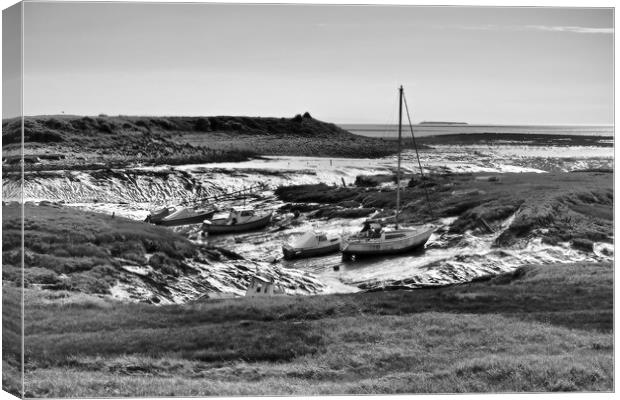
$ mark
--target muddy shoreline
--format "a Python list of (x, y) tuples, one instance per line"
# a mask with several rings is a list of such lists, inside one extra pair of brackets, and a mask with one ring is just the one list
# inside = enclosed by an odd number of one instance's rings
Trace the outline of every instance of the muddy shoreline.
[[(362, 221), (368, 217), (389, 219), (394, 213), (394, 188), (382, 181), (375, 186), (340, 186), (321, 184), (280, 186), (277, 190), (260, 194), (247, 202), (259, 208), (275, 211), (274, 225), (263, 231), (209, 238), (200, 236), (199, 225), (171, 228), (155, 227), (139, 221), (138, 215), (127, 221), (138, 235), (144, 230), (176, 235), (191, 248), (204, 249), (192, 256), (184, 255), (174, 262), (169, 256), (152, 258), (152, 252), (146, 249), (147, 259), (130, 251), (129, 255), (113, 254), (110, 271), (121, 271), (105, 275), (119, 280), (100, 293), (129, 301), (146, 301), (156, 303), (185, 302), (198, 297), (224, 294), (239, 296), (253, 273), (270, 274), (278, 281), (287, 282), (292, 293), (305, 294), (423, 288), (450, 285), (508, 272), (525, 264), (578, 261), (609, 261), (613, 255), (611, 174), (602, 172), (578, 172), (546, 174), (456, 174), (430, 175), (424, 180), (411, 179), (403, 189), (402, 198), (405, 205), (401, 213), (403, 225), (425, 222), (434, 222), (438, 227), (423, 252), (397, 257), (383, 257), (357, 262), (343, 262), (338, 254), (290, 262), (282, 260), (280, 246), (310, 228), (347, 235), (359, 230)], [(95, 204), (49, 204), (44, 202), (28, 205), (26, 216), (39, 214), (44, 220), (59, 212), (68, 213), (73, 208), (96, 210)], [(93, 292), (83, 275), (75, 275), (76, 283), (63, 283), (57, 288)], [(61, 282), (40, 270), (43, 264), (38, 265), (33, 279), (43, 279), (49, 289)], [(102, 203), (103, 208), (92, 216), (110, 222), (109, 204)], [(423, 203), (425, 188), (431, 196), (432, 210)], [(74, 255), (69, 255), (68, 265), (75, 265)], [(236, 253), (241, 261), (229, 258)], [(197, 282), (192, 276), (203, 276)], [(84, 210), (86, 220), (90, 214)]]
[[(358, 231), (365, 218), (391, 218), (395, 204), (394, 156), (379, 159), (271, 156), (241, 162), (148, 166), (125, 168), (82, 170), (28, 171), (25, 175), (24, 196), (34, 209), (47, 210), (42, 204), (56, 203), (60, 210), (80, 210), (107, 218), (114, 214), (133, 223), (135, 232), (156, 228), (177, 235), (195, 249), (219, 249), (239, 256), (242, 261), (202, 251), (202, 255), (181, 258), (176, 261), (153, 259), (158, 268), (151, 266), (145, 255), (128, 257), (117, 254), (107, 263), (120, 284), (110, 285), (106, 293), (124, 301), (185, 302), (202, 295), (241, 295), (252, 273), (263, 272), (289, 281), (291, 291), (301, 294), (353, 292), (450, 285), (508, 272), (526, 264), (585, 261), (594, 262), (612, 260), (613, 153), (605, 147), (562, 147), (562, 157), (558, 157), (558, 147), (480, 146), (440, 146), (420, 151), (426, 179), (420, 178), (413, 152), (405, 150), (403, 157), (401, 222), (408, 224), (432, 222), (439, 226), (422, 253), (350, 263), (343, 262), (338, 254), (289, 262), (281, 259), (281, 246), (309, 229), (319, 229), (339, 235), (348, 235)], [(260, 183), (266, 188), (245, 200), (259, 210), (274, 211), (274, 224), (262, 231), (218, 237), (201, 237), (199, 225), (170, 228), (153, 227), (142, 222), (152, 208), (178, 204), (191, 204), (201, 198), (233, 192)], [(18, 180), (5, 178), (3, 182), (3, 199), (19, 198), (21, 187)], [(165, 284), (167, 274), (158, 270), (162, 267), (179, 273)], [(238, 204), (239, 200), (221, 202), (216, 205), (223, 209)], [(202, 276), (199, 285), (191, 283), (191, 276)], [(311, 278), (306, 284), (299, 278), (305, 274)], [(89, 286), (75, 283), (76, 287), (88, 291)], [(178, 271), (179, 262), (188, 267)], [(425, 201), (428, 192), (432, 207)]]

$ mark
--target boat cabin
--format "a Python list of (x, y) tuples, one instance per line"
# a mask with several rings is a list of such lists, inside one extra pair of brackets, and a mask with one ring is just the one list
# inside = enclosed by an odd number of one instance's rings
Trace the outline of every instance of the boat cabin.
[(169, 207), (165, 208), (155, 212), (155, 213), (160, 214), (165, 214), (169, 215), (177, 211), (178, 210), (174, 207)]
[(328, 243), (334, 243), (338, 241), (338, 238), (330, 238), (323, 232), (308, 231), (291, 243), (291, 246), (295, 248), (311, 248), (315, 247), (322, 246)]
[(286, 294), (283, 288), (272, 280), (257, 276), (255, 276), (252, 280), (246, 292), (246, 297), (258, 297), (267, 296), (284, 295)]
[(382, 225), (380, 223), (373, 221), (365, 221), (362, 230), (359, 232), (364, 236), (365, 236), (369, 238), (378, 238), (380, 237), (384, 234)]
[(159, 209), (156, 210), (152, 210), (145, 220), (147, 222), (157, 222), (168, 216), (176, 211), (176, 207), (167, 207)]
[(255, 209), (248, 207), (234, 207), (230, 209), (228, 217), (228, 223), (233, 224), (243, 223), (247, 222), (255, 216)]

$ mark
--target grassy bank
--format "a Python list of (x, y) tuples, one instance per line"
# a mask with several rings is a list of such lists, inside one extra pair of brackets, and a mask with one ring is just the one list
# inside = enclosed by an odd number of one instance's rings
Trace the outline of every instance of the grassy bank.
[[(588, 390), (612, 390), (613, 268), (608, 264), (528, 266), (508, 275), (463, 285), (426, 290), (304, 297), (290, 297), (253, 300), (241, 299), (158, 307), (144, 304), (126, 304), (85, 296), (79, 298), (32, 290), (26, 292), (26, 396), (78, 396), (235, 395), (350, 393), (389, 393)], [(14, 289), (4, 287), (5, 296)]]
[[(255, 152), (235, 149), (225, 150), (174, 142), (172, 132), (166, 128), (173, 128), (162, 118), (107, 117), (109, 116), (88, 117), (57, 115), (55, 116), (25, 117), (23, 136), (26, 159), (26, 169), (55, 169), (59, 166), (73, 169), (99, 165), (123, 167), (137, 163), (144, 164), (178, 164), (232, 161), (243, 161), (256, 154)], [(19, 154), (21, 143), (21, 119), (16, 119), (3, 120), (3, 157), (14, 157)], [(19, 165), (15, 162), (3, 165), (4, 170), (16, 169)]]
[[(122, 265), (149, 266), (163, 275), (178, 276), (185, 268), (183, 260), (196, 254), (197, 250), (187, 239), (164, 228), (119, 217), (103, 214), (88, 212), (52, 205), (31, 206), (26, 204), (24, 212), (25, 267), (24, 278), (26, 285), (43, 285), (47, 287), (93, 293), (108, 293), (109, 288), (115, 284), (122, 271)], [(15, 204), (3, 206), (3, 245), (2, 252), (3, 266), (2, 273), (4, 281), (19, 282), (21, 278), (21, 234), (20, 207)]]
[(184, 131), (180, 134), (174, 136), (174, 140), (179, 143), (187, 143), (198, 146), (205, 146), (216, 149), (228, 150), (232, 149), (252, 151), (264, 155), (274, 155), (330, 157), (376, 158), (394, 154), (397, 150), (396, 142), (378, 138), (372, 138), (353, 134), (333, 124), (314, 119), (309, 113), (291, 118), (233, 117), (206, 117), (201, 119), (203, 130)]

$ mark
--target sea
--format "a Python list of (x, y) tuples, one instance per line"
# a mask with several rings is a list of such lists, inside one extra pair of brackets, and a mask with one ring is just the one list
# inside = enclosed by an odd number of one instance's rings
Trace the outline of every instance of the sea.
[[(582, 136), (606, 136), (613, 137), (614, 133), (614, 125), (480, 125), (458, 124), (417, 124), (413, 126), (414, 134), (418, 137), (457, 134), (490, 133), (511, 134), (577, 135)], [(394, 124), (383, 125), (377, 124), (339, 124), (340, 127), (355, 134), (372, 137), (396, 137), (398, 133), (398, 125)], [(408, 127), (403, 125), (404, 133), (408, 133)]]

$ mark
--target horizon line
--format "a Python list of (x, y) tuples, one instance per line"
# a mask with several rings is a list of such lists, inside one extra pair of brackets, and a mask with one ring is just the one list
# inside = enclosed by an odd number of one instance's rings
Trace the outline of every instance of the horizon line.
[[(236, 115), (230, 114), (208, 115), (159, 115), (147, 114), (137, 115), (121, 114), (113, 115), (104, 113), (94, 114), (66, 114), (49, 114), (19, 115), (11, 117), (6, 117), (2, 116), (2, 121), (21, 117), (25, 118), (46, 117), (115, 117), (119, 118), (126, 117), (137, 118), (135, 117), (164, 118), (189, 118), (212, 117), (237, 117), (260, 118), (291, 118), (293, 117), (279, 116)], [(480, 122), (470, 122), (442, 120), (444, 121), (422, 120), (412, 125), (419, 125), (424, 122), (428, 123), (428, 126), (502, 126), (589, 126), (614, 127), (616, 123), (518, 123), (514, 122), (508, 123)], [(374, 125), (385, 126), (398, 125), (397, 122), (390, 123), (380, 122), (335, 122), (327, 120), (319, 120), (321, 121), (338, 125)], [(312, 118), (316, 119), (310, 112)]]

